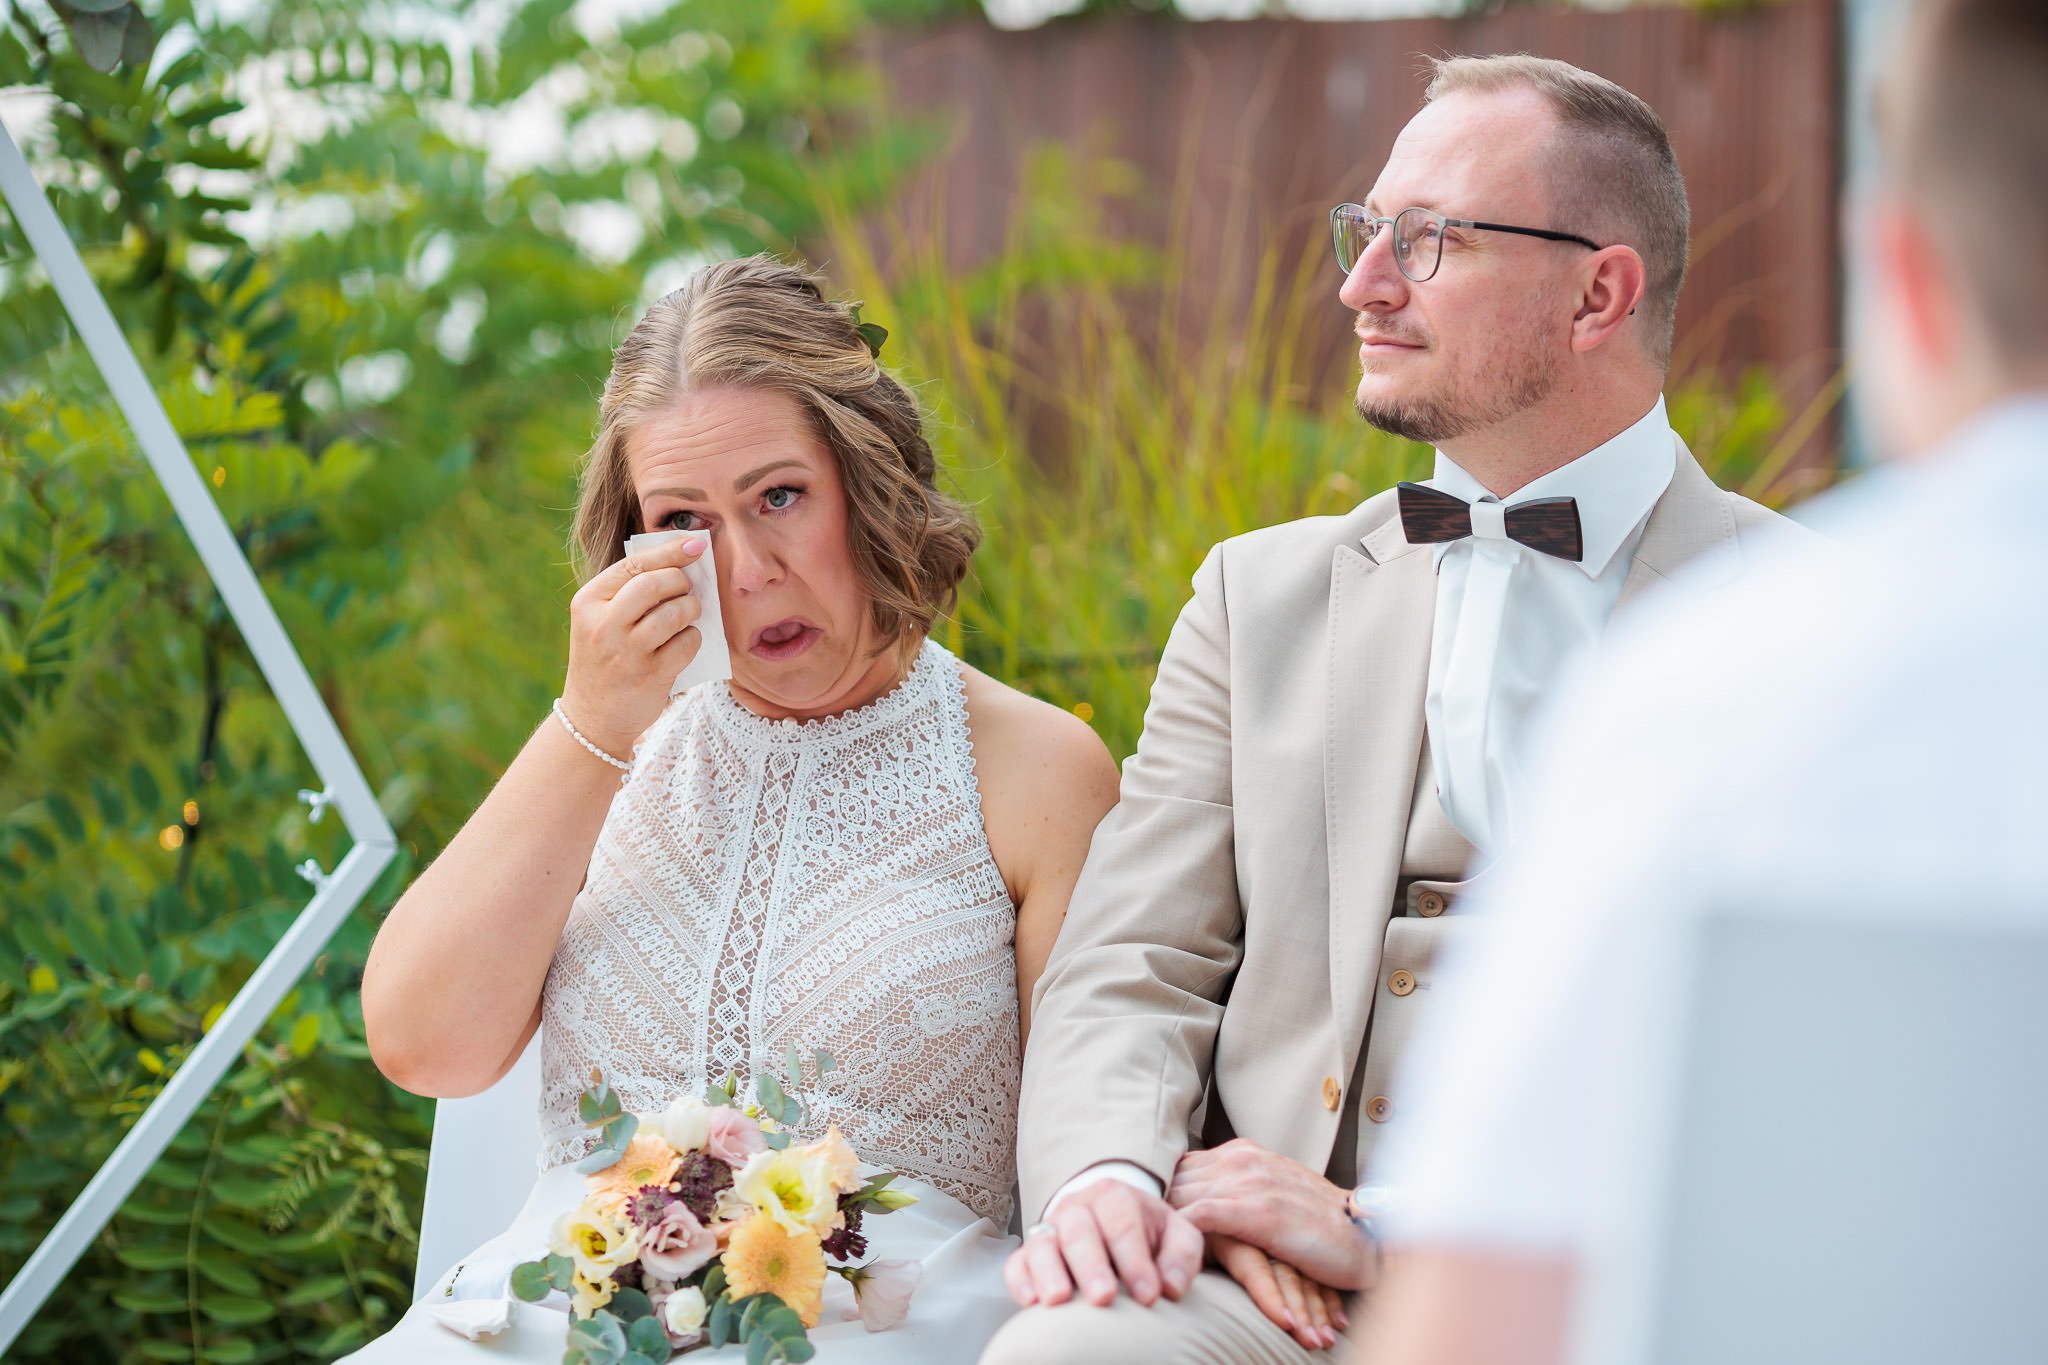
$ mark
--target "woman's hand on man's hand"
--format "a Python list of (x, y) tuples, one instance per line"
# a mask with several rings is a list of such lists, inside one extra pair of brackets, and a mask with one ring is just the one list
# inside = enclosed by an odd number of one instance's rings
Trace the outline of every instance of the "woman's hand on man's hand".
[(703, 554), (704, 537), (691, 535), (614, 563), (581, 587), (570, 601), (570, 659), (563, 693), (563, 709), (583, 736), (615, 756), (622, 758), (665, 708), (673, 681), (698, 653), (702, 635), (695, 627), (703, 608), (692, 592), (683, 567)]
[(1323, 1285), (1256, 1246), (1223, 1234), (1211, 1234), (1208, 1239), (1209, 1254), (1245, 1291), (1262, 1313), (1309, 1351), (1336, 1345), (1339, 1333), (1350, 1325), (1340, 1292)]

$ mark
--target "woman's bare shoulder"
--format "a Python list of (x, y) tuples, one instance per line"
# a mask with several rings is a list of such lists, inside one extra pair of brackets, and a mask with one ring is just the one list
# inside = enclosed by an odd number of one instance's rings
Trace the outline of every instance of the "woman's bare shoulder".
[(961, 667), (971, 735), (979, 768), (986, 764), (993, 770), (985, 775), (1028, 784), (1040, 779), (1063, 784), (1098, 783), (1106, 777), (1113, 795), (1117, 770), (1105, 744), (1089, 724), (1072, 713), (1031, 696), (963, 663)]
[(984, 823), (995, 858), (1013, 897), (1020, 901), (1043, 874), (1070, 882), (1096, 825), (1117, 800), (1119, 772), (1105, 744), (1087, 723), (1071, 713), (1023, 693), (963, 663), (962, 675)]

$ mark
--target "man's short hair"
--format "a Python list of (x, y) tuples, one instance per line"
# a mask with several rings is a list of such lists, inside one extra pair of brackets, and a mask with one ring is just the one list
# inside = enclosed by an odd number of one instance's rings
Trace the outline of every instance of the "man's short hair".
[(1436, 59), (1424, 103), (1462, 92), (1491, 93), (1524, 88), (1535, 90), (1554, 110), (1562, 127), (1551, 154), (1552, 211), (1560, 220), (1536, 225), (1579, 233), (1604, 245), (1623, 244), (1633, 247), (1646, 264), (1646, 293), (1640, 308), (1649, 350), (1660, 365), (1667, 365), (1671, 354), (1677, 302), (1687, 268), (1690, 218), (1686, 188), (1663, 121), (1647, 103), (1616, 83), (1562, 61), (1522, 54)]
[(1878, 91), (1877, 121), (1892, 181), (1911, 188), (1913, 204), (1971, 294), (2005, 362), (2048, 359), (2048, 4), (2041, 0), (1921, 0), (1911, 14)]

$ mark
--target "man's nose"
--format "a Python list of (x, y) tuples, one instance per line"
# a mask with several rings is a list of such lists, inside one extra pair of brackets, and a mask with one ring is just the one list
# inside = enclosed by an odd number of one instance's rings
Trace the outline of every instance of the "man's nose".
[(1395, 310), (1407, 301), (1409, 283), (1397, 267), (1392, 228), (1384, 228), (1376, 234), (1361, 253), (1340, 289), (1340, 301), (1354, 312)]

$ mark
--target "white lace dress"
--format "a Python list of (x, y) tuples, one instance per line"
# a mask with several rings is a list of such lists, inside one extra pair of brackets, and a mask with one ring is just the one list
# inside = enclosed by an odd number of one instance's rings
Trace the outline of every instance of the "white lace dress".
[[(554, 1215), (577, 1199), (581, 1180), (565, 1167), (590, 1147), (575, 1104), (595, 1065), (632, 1110), (651, 1111), (730, 1072), (750, 1089), (756, 1074), (781, 1074), (789, 1046), (804, 1055), (811, 1127), (836, 1122), (867, 1166), (904, 1172), (918, 1205), (866, 1223), (871, 1256), (921, 1261), (925, 1275), (906, 1320), (886, 1333), (866, 1334), (844, 1281), (832, 1276), (815, 1340), (822, 1363), (972, 1361), (1012, 1309), (999, 1277), (1010, 1213), (1019, 1063), (1013, 912), (983, 829), (958, 661), (928, 641), (902, 684), (868, 706), (820, 721), (769, 721), (743, 708), (721, 682), (682, 695), (646, 735), (602, 829), (544, 987), (542, 1127), (545, 1171), (515, 1225), (457, 1266), (455, 1300), (498, 1296), (512, 1264), (539, 1254)], [(567, 1318), (558, 1310), (515, 1303), (512, 1327), (473, 1344), (434, 1321), (430, 1310), (450, 1299), (441, 1284), (358, 1360), (559, 1360)], [(811, 1057), (828, 1049), (838, 1065), (820, 1078)], [(686, 1357), (708, 1362), (739, 1354), (731, 1348)]]

